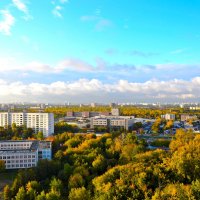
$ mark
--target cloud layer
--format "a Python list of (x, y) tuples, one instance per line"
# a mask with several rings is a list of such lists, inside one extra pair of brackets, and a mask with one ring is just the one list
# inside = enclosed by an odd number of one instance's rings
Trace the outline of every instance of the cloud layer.
[(128, 101), (140, 100), (148, 102), (154, 101), (163, 101), (165, 102), (169, 100), (182, 101), (191, 101), (196, 100), (200, 98), (200, 77), (196, 77), (188, 81), (180, 80), (160, 81), (156, 80), (152, 80), (142, 83), (133, 82), (129, 82), (125, 80), (120, 80), (116, 83), (110, 84), (104, 83), (99, 80), (95, 79), (87, 80), (89, 79), (82, 79), (72, 82), (63, 82), (59, 81), (48, 84), (36, 83), (25, 84), (21, 82), (7, 82), (3, 80), (0, 80), (0, 97), (2, 100), (10, 98), (9, 102), (21, 101), (26, 102), (26, 101), (37, 102), (50, 102), (59, 103), (64, 102), (69, 100), (77, 103), (97, 101), (98, 102), (108, 102), (112, 100), (126, 102), (124, 101), (130, 100)]

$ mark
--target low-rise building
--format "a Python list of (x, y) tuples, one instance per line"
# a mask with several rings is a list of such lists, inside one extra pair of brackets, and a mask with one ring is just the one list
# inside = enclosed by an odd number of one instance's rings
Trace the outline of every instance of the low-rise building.
[(66, 114), (67, 117), (74, 117), (74, 112), (72, 111), (68, 111)]
[(26, 140), (22, 141), (0, 141), (0, 160), (3, 160), (5, 163), (6, 169), (13, 169), (28, 168), (35, 167), (40, 159), (52, 159), (52, 146), (50, 141), (36, 141), (38, 140), (31, 141)]
[(135, 119), (120, 118), (114, 118), (110, 120), (110, 127), (113, 128), (122, 128), (126, 130), (129, 130), (132, 126), (133, 128), (134, 120)]
[(91, 128), (93, 128), (97, 126), (103, 126), (108, 127), (109, 125), (109, 119), (105, 118), (92, 118), (91, 121)]
[(196, 120), (197, 118), (197, 116), (195, 115), (182, 114), (181, 117), (181, 121), (187, 121), (192, 119)]
[(85, 118), (89, 118), (90, 116), (90, 112), (89, 111), (86, 111), (82, 112), (82, 117)]
[(103, 127), (107, 127), (108, 129), (113, 128), (117, 129), (122, 128), (126, 130), (128, 130), (132, 127), (134, 123), (134, 119), (126, 117), (107, 117), (103, 118), (92, 118), (91, 121), (91, 128), (100, 127), (100, 126)]
[(114, 116), (120, 116), (120, 112), (119, 108), (112, 108), (111, 111), (111, 115)]

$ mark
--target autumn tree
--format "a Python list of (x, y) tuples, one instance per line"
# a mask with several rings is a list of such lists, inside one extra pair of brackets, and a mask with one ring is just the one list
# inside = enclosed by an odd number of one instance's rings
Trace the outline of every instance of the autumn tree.
[(21, 187), (20, 189), (19, 187), (19, 190), (15, 198), (17, 200), (27, 200), (26, 192), (24, 188), (25, 187)]
[(6, 200), (10, 200), (11, 198), (11, 193), (9, 185), (7, 185), (4, 187), (3, 194), (3, 199)]
[(72, 188), (69, 194), (68, 199), (71, 200), (88, 200), (90, 199), (90, 195), (88, 191), (87, 191), (85, 187), (80, 187), (82, 188)]

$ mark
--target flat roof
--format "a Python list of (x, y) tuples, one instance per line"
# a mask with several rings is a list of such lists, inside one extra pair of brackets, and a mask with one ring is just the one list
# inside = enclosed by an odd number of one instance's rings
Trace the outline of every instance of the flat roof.
[(15, 150), (11, 149), (13, 150), (0, 150), (0, 155), (2, 156), (8, 154), (12, 155), (18, 153), (33, 153), (37, 151), (35, 148), (35, 150), (27, 149), (13, 149)]
[(22, 142), (27, 143), (27, 142), (31, 143), (30, 147), (28, 148), (11, 149), (2, 149), (0, 150), (0, 154), (3, 154), (4, 151), (4, 155), (6, 153), (23, 153), (21, 152), (25, 153), (26, 151), (26, 153), (35, 151), (37, 150), (39, 145), (39, 141), (37, 140), (20, 140), (22, 141), (18, 140), (16, 141), (12, 140), (12, 141), (7, 140), (5, 141), (0, 141), (0, 143), (15, 143)]

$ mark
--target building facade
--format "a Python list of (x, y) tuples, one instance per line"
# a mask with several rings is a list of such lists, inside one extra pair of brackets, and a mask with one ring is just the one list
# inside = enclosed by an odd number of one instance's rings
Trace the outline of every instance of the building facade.
[(166, 120), (175, 120), (175, 114), (164, 114), (166, 115), (161, 115), (161, 119), (162, 118)]
[(91, 128), (93, 128), (97, 126), (99, 126), (108, 127), (109, 125), (109, 119), (105, 118), (92, 118), (91, 121)]
[(0, 125), (1, 127), (12, 126), (10, 125), (15, 124), (18, 126), (26, 126), (27, 128), (31, 128), (33, 129), (35, 133), (37, 133), (42, 130), (44, 137), (48, 137), (48, 136), (53, 134), (54, 132), (54, 114), (52, 113), (37, 113), (15, 112), (2, 112), (4, 113), (0, 113)]
[(52, 159), (52, 147), (51, 142), (47, 141), (30, 141), (26, 140), (24, 141), (0, 141), (0, 160), (3, 160), (5, 163), (6, 169), (14, 169), (29, 168), (34, 167), (36, 166), (38, 161), (42, 159)]
[(111, 128), (112, 130), (112, 128), (117, 129), (123, 128), (124, 130), (128, 130), (132, 127), (133, 127), (134, 122), (135, 120), (130, 118), (124, 117), (125, 118), (121, 117), (114, 117), (116, 118), (106, 117), (108, 118), (104, 117), (106, 118), (92, 118), (91, 121), (91, 128), (94, 128), (99, 126), (106, 127), (109, 129)]
[(112, 108), (111, 111), (111, 115), (114, 116), (120, 116), (120, 112), (119, 108)]
[(181, 121), (194, 120), (198, 119), (197, 118), (197, 116), (195, 115), (182, 114), (181, 117)]

